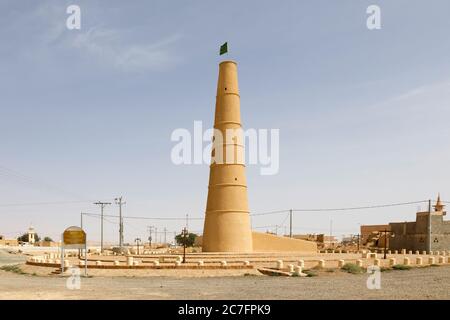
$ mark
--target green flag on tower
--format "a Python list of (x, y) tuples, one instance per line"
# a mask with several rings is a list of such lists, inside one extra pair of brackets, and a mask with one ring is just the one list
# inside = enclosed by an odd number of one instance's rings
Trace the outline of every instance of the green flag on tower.
[(228, 48), (227, 43), (226, 41), (220, 48), (220, 55), (222, 55), (228, 52)]

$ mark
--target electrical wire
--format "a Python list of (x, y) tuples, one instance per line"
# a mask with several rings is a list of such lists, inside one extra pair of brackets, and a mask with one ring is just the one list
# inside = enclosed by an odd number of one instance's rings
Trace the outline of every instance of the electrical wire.
[(289, 210), (279, 210), (266, 212), (256, 213), (250, 214), (250, 216), (257, 216), (268, 215), (281, 213), (288, 212), (291, 210), (287, 209)]
[[(371, 209), (391, 207), (409, 205), (415, 204), (428, 203), (430, 200), (421, 200), (423, 201), (404, 202), (400, 203), (386, 204), (378, 205), (364, 206), (354, 207), (332, 208), (316, 208), (302, 209), (304, 208), (298, 209), (292, 209), (293, 212), (321, 212), (344, 211), (349, 211), (360, 210)], [(252, 216), (256, 216), (283, 213), (291, 210), (278, 210), (280, 211), (275, 211), (259, 213), (251, 214)]]
[(15, 170), (13, 170), (2, 165), (0, 165), (0, 177), (14, 181), (31, 188), (38, 189), (44, 189), (51, 192), (56, 193), (67, 195), (79, 199), (86, 199), (86, 197), (81, 196), (72, 192), (69, 192), (61, 188), (33, 178), (25, 175)]
[[(123, 223), (128, 226), (138, 231), (147, 232), (147, 230), (141, 229), (125, 221)], [(101, 219), (101, 214), (87, 213), (82, 213), (83, 215), (96, 218), (99, 219)], [(120, 222), (116, 222), (108, 220), (105, 218), (104, 219), (104, 220), (109, 222), (109, 223), (117, 225)], [(108, 217), (119, 218), (119, 216), (105, 215), (103, 215), (103, 217)], [(179, 232), (181, 231), (171, 230), (166, 230), (167, 233)], [(199, 230), (191, 230), (191, 232), (202, 232)], [(127, 218), (123, 216), (122, 218)], [(159, 232), (163, 232), (165, 231), (161, 231)]]
[[(181, 218), (171, 217), (153, 217), (133, 216), (122, 216), (123, 219), (133, 219), (152, 220), (181, 220), (185, 221), (186, 219), (186, 217)], [(101, 214), (89, 213), (83, 213), (81, 214), (92, 216), (101, 216)], [(105, 214), (102, 216), (106, 217), (110, 217), (119, 218), (119, 216), (111, 215), (105, 215)], [(189, 220), (203, 220), (203, 218), (193, 218), (189, 217)]]
[(26, 206), (31, 206), (48, 205), (73, 204), (86, 203), (90, 203), (94, 201), (95, 200), (87, 200), (85, 201), (63, 201), (45, 202), (25, 203), (18, 203), (4, 204), (0, 204), (0, 207), (7, 207)]
[[(366, 206), (350, 207), (336, 208), (320, 208), (298, 209), (292, 209), (292, 212), (317, 212), (350, 211), (383, 208), (401, 206), (416, 204), (427, 203), (430, 201), (428, 200), (423, 200), (421, 201), (417, 201), (397, 203), (376, 205)], [(132, 219), (157, 220), (185, 220), (185, 217), (154, 217), (132, 216), (123, 216), (123, 218)], [(277, 214), (283, 213), (290, 212), (290, 209), (286, 210), (280, 210), (258, 213), (250, 214), (250, 216), (257, 216)], [(190, 217), (189, 220), (203, 220), (204, 218), (197, 217), (199, 218)], [(101, 216), (100, 214), (90, 213), (83, 213), (81, 214)], [(109, 215), (102, 215), (105, 217), (110, 217), (119, 218), (119, 216)], [(286, 216), (285, 220), (288, 218)]]
[(389, 204), (379, 205), (365, 206), (357, 207), (337, 208), (333, 208), (311, 209), (293, 209), (294, 212), (313, 212), (334, 211), (345, 211), (358, 210), (371, 209), (382, 208), (399, 206), (417, 204), (423, 203), (427, 203), (430, 201), (428, 200), (424, 200), (420, 201), (409, 202), (399, 203)]

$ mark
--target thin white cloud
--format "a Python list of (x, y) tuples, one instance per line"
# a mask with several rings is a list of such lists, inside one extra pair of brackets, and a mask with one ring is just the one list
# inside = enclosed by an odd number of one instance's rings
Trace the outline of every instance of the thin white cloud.
[(80, 33), (74, 38), (67, 42), (70, 46), (80, 50), (81, 53), (89, 55), (101, 63), (105, 63), (123, 71), (134, 71), (157, 70), (165, 69), (174, 65), (179, 62), (179, 58), (173, 53), (172, 47), (181, 37), (177, 34), (169, 36), (151, 44), (127, 44), (124, 33), (120, 31), (116, 30), (101, 28), (93, 28), (84, 33)]
[[(102, 27), (88, 28), (82, 23), (81, 30), (70, 31), (66, 27), (66, 5), (49, 1), (33, 6), (23, 12), (18, 13), (14, 12), (10, 13), (7, 18), (8, 22), (0, 32), (0, 35), (6, 36), (12, 34), (18, 34), (16, 42), (17, 55), (27, 60), (40, 61), (51, 60), (63, 51), (69, 50), (81, 58), (85, 58), (97, 64), (125, 72), (139, 72), (163, 70), (173, 67), (181, 61), (181, 57), (176, 54), (176, 44), (182, 37), (176, 33), (165, 36), (155, 33), (149, 34), (147, 30), (131, 29), (117, 29)], [(20, 50), (17, 49), (17, 44), (20, 44)], [(154, 39), (149, 43), (147, 39)], [(21, 39), (27, 39), (26, 43)], [(10, 44), (6, 43), (5, 48)]]
[(392, 98), (387, 101), (391, 102), (402, 101), (421, 96), (422, 95), (433, 94), (435, 95), (443, 92), (445, 93), (449, 93), (450, 91), (450, 81), (446, 81), (444, 82), (436, 83), (415, 88), (399, 95)]
[(446, 80), (439, 82), (433, 83), (414, 88), (369, 106), (364, 109), (367, 113), (375, 112), (379, 114), (402, 114), (405, 116), (411, 113), (421, 114), (425, 114), (432, 111), (447, 111), (450, 104), (450, 81)]

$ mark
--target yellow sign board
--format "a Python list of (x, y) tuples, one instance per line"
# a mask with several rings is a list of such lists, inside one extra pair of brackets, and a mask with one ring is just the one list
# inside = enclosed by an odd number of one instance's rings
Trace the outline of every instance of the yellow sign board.
[(63, 239), (64, 245), (82, 245), (86, 244), (86, 234), (81, 228), (77, 227), (70, 227), (65, 230), (63, 234)]

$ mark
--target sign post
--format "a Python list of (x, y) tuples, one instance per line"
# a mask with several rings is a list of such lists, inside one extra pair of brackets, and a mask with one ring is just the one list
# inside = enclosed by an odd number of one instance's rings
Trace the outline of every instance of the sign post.
[(85, 261), (85, 276), (87, 276), (87, 247), (86, 234), (82, 228), (75, 226), (71, 226), (65, 230), (62, 236), (61, 247), (61, 266), (62, 274), (64, 271), (64, 248), (73, 249), (84, 249)]

